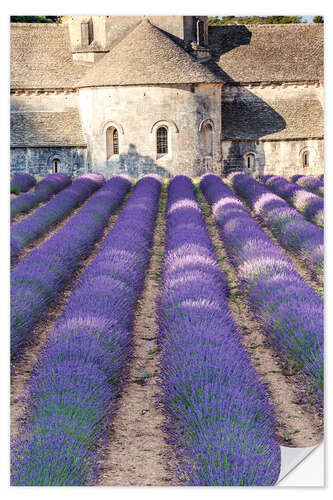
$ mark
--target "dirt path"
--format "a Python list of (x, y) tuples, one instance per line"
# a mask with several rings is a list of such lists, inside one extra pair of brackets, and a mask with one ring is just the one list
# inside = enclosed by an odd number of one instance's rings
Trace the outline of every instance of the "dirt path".
[(160, 391), (156, 383), (156, 377), (158, 373), (159, 352), (157, 348), (156, 339), (158, 329), (155, 314), (155, 302), (159, 286), (165, 233), (165, 224), (164, 215), (166, 199), (166, 191), (164, 187), (161, 194), (159, 211), (156, 223), (152, 251), (152, 255), (146, 277), (144, 289), (136, 311), (136, 316), (133, 334), (133, 356), (128, 375), (128, 381), (119, 400), (119, 407), (113, 420), (107, 430), (108, 442), (104, 451), (100, 477), (98, 485), (109, 486), (159, 486), (176, 484), (174, 469), (174, 458), (165, 441), (165, 436), (162, 430), (164, 419), (160, 408), (155, 406), (155, 394)]
[(69, 284), (57, 299), (53, 306), (49, 310), (47, 315), (42, 319), (34, 330), (33, 341), (27, 345), (23, 355), (18, 362), (13, 364), (11, 379), (11, 442), (13, 443), (18, 434), (20, 425), (24, 423), (28, 410), (26, 406), (27, 386), (32, 370), (37, 361), (41, 349), (45, 346), (46, 342), (65, 306), (81, 275), (88, 265), (98, 252), (106, 236), (115, 223), (129, 195), (127, 195), (122, 205), (110, 218), (109, 222), (105, 228), (103, 236), (99, 241), (95, 243), (88, 257), (82, 260), (79, 265), (77, 271)]
[(286, 373), (279, 364), (277, 355), (273, 347), (268, 344), (267, 337), (262, 331), (260, 326), (247, 306), (247, 300), (238, 289), (240, 284), (235, 270), (229, 260), (225, 249), (219, 236), (217, 227), (212, 218), (209, 204), (205, 200), (203, 196), (199, 191), (198, 196), (201, 207), (206, 217), (206, 221), (209, 233), (215, 247), (222, 270), (226, 272), (231, 290), (228, 302), (234, 321), (239, 327), (242, 342), (246, 349), (256, 372), (261, 378), (267, 388), (270, 400), (275, 410), (275, 414), (278, 424), (277, 433), (281, 440), (281, 445), (295, 447), (313, 446), (323, 440), (323, 422), (313, 410), (302, 404), (296, 385), (296, 376)]

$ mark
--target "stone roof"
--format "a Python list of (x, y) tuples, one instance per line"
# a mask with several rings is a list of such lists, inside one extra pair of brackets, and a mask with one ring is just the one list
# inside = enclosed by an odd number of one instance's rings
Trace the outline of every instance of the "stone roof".
[(11, 147), (44, 147), (48, 146), (52, 147), (71, 146), (86, 146), (87, 144), (82, 129), (79, 111), (73, 108), (64, 112), (11, 112)]
[(300, 81), (314, 81), (323, 80), (324, 66), (324, 24), (306, 24), (267, 25), (241, 25), (209, 26), (209, 44), (213, 51), (213, 58), (222, 71), (224, 81), (235, 82)]
[(99, 61), (86, 74), (79, 83), (79, 87), (125, 85), (148, 84), (200, 83), (206, 83), (221, 82), (221, 80), (202, 64), (184, 50), (162, 31), (150, 23), (149, 19), (144, 19), (117, 44)]
[(74, 64), (71, 49), (68, 26), (51, 23), (11, 23), (11, 89), (26, 89), (45, 88), (49, 89), (64, 88), (71, 88), (75, 87), (78, 81), (87, 70), (87, 65)]
[(323, 109), (319, 100), (315, 98), (271, 99), (265, 99), (265, 101), (255, 97), (252, 99), (242, 99), (239, 97), (231, 101), (226, 101), (222, 103), (222, 140), (245, 140), (268, 139), (276, 140), (314, 138), (321, 138), (324, 134), (324, 118)]

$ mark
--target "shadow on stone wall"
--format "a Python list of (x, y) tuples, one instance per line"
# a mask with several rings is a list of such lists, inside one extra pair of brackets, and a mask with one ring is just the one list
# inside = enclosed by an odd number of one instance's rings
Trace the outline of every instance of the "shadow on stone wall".
[(169, 178), (172, 174), (166, 169), (157, 164), (151, 156), (143, 156), (138, 154), (135, 144), (129, 144), (129, 148), (127, 154), (121, 154), (117, 157), (107, 161), (102, 165), (90, 165), (89, 170), (93, 171), (97, 171), (102, 174), (107, 178), (109, 178), (114, 175), (122, 173), (127, 173), (136, 178), (139, 178), (147, 174), (154, 173), (160, 175), (164, 178)]
[[(256, 177), (265, 173), (265, 159), (264, 146), (262, 142), (254, 141), (233, 141), (231, 144), (223, 162), (223, 174), (226, 175), (232, 171), (243, 171), (249, 175)], [(249, 153), (254, 153), (255, 157), (255, 162), (252, 168), (247, 167), (246, 155)]]

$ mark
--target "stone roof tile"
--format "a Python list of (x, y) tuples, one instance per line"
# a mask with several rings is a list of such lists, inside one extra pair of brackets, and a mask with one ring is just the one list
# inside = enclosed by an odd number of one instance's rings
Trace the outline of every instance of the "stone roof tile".
[(314, 81), (323, 80), (324, 68), (324, 28), (322, 24), (302, 24), (266, 25), (241, 25), (209, 26), (209, 43), (213, 53), (213, 58), (222, 71), (224, 81), (233, 82), (305, 81)]
[(144, 19), (132, 30), (98, 62), (90, 70), (79, 83), (79, 87), (148, 84), (200, 83), (206, 83), (221, 82), (221, 80), (202, 64), (184, 50), (162, 31), (150, 23), (149, 19)]
[(255, 140), (259, 139), (274, 140), (298, 139), (311, 138), (322, 138), (324, 134), (324, 116), (323, 109), (319, 100), (315, 98), (273, 99), (266, 99), (263, 101), (260, 99), (241, 99), (240, 97), (231, 101), (224, 101), (222, 105), (222, 118), (223, 122), (222, 133), (222, 140)]
[(11, 89), (26, 89), (45, 88), (49, 89), (62, 88), (71, 88), (75, 87), (78, 81), (87, 70), (87, 65), (73, 63), (68, 27), (69, 26), (50, 23), (11, 23)]
[(64, 112), (11, 112), (11, 147), (42, 147), (83, 146), (87, 145), (82, 129), (79, 112), (77, 109), (73, 108)]

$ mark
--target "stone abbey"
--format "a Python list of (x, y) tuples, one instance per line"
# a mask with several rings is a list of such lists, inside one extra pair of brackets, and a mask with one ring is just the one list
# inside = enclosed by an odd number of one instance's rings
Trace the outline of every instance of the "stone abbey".
[(107, 179), (116, 173), (126, 172), (136, 177), (152, 172), (168, 177), (178, 173), (197, 176), (209, 171), (221, 175), (233, 170), (242, 170), (253, 175), (272, 173), (285, 176), (296, 174), (322, 174), (324, 166), (323, 127), (323, 86), (324, 32), (322, 24), (312, 24), (208, 26), (206, 16), (63, 16), (61, 24), (11, 23), (11, 172), (29, 172), (44, 176), (51, 172), (63, 171), (75, 176), (88, 171), (101, 172)]

